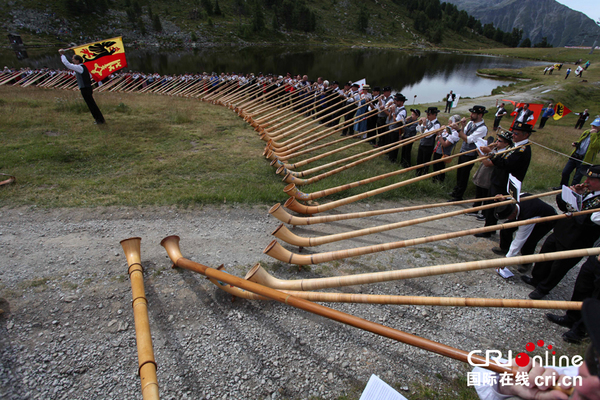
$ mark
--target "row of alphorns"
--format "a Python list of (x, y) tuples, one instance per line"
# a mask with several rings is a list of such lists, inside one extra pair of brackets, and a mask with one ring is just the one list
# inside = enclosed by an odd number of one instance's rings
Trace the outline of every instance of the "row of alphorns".
[[(480, 199), (484, 205), (442, 213), (436, 215), (342, 233), (309, 238), (296, 235), (284, 225), (307, 225), (411, 211), (450, 205), (443, 203), (364, 212), (318, 216), (313, 215), (323, 212), (392, 190), (460, 168), (467, 164), (450, 166), (444, 169), (320, 205), (307, 205), (300, 202), (307, 202), (394, 176), (398, 176), (440, 162), (437, 160), (312, 193), (306, 193), (298, 190), (297, 186), (313, 183), (392, 151), (436, 132), (421, 133), (411, 138), (365, 151), (302, 171), (296, 169), (351, 148), (356, 147), (387, 133), (381, 130), (392, 124), (380, 127), (367, 138), (345, 145), (341, 143), (369, 133), (369, 131), (313, 145), (330, 137), (357, 121), (379, 111), (375, 109), (359, 116), (351, 117), (355, 109), (340, 113), (339, 108), (314, 110), (314, 103), (302, 107), (275, 100), (269, 101), (251, 92), (246, 93), (254, 99), (248, 104), (248, 96), (214, 98), (214, 103), (228, 106), (235, 110), (259, 132), (261, 139), (267, 142), (264, 154), (277, 169), (276, 173), (284, 175), (284, 191), (289, 197), (283, 206), (277, 203), (268, 212), (283, 223), (272, 234), (278, 239), (301, 250), (305, 247), (315, 246), (377, 233), (493, 208), (516, 201), (506, 195), (501, 202), (497, 197)], [(293, 253), (274, 240), (265, 248), (264, 253), (280, 261), (300, 265), (310, 265), (459, 237), (566, 218), (571, 216), (588, 214), (593, 211), (583, 211), (578, 213), (565, 214), (525, 221), (519, 221), (498, 225), (350, 249), (304, 255)], [(348, 119), (340, 125), (326, 127), (317, 123), (331, 117)], [(339, 147), (293, 163), (289, 160), (335, 145)], [(532, 196), (524, 197), (522, 201), (556, 194), (561, 191), (553, 191)], [(450, 204), (457, 207), (475, 200), (465, 200)], [(447, 162), (457, 158), (466, 152), (447, 156)], [(309, 217), (291, 215), (285, 208), (292, 211)], [(482, 156), (467, 163), (481, 162)], [(517, 261), (513, 259), (508, 265), (516, 265)], [(302, 117), (309, 111), (311, 116)], [(309, 179), (301, 179), (312, 175)]]
[[(489, 260), (346, 276), (338, 277), (297, 280), (279, 280), (269, 275), (260, 265), (256, 265), (243, 279), (222, 271), (222, 267), (212, 268), (183, 257), (179, 245), (179, 236), (168, 236), (161, 242), (173, 264), (173, 268), (178, 267), (199, 273), (205, 276), (218, 288), (239, 298), (254, 300), (274, 300), (296, 308), (431, 352), (466, 363), (470, 361), (485, 362), (483, 358), (449, 346), (373, 322), (315, 303), (320, 302), (332, 302), (453, 306), (562, 309), (577, 310), (581, 309), (582, 302), (506, 299), (429, 297), (374, 295), (321, 292), (313, 291), (319, 289), (381, 282), (489, 268), (498, 268), (508, 264), (506, 259)], [(157, 364), (155, 360), (148, 314), (148, 303), (145, 293), (141, 260), (141, 238), (135, 237), (120, 241), (126, 257), (132, 290), (132, 300), (138, 355), (138, 366), (143, 400), (159, 400), (159, 388), (157, 376)], [(517, 262), (524, 263), (575, 257), (600, 255), (600, 248), (585, 249), (519, 257)], [(488, 368), (499, 373), (516, 374), (516, 369), (505, 364), (493, 363)]]

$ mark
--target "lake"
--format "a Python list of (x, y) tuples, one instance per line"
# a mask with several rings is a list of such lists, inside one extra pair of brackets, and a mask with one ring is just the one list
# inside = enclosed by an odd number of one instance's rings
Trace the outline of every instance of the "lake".
[[(288, 71), (293, 74), (308, 75), (310, 80), (315, 80), (319, 75), (331, 81), (356, 81), (364, 78), (372, 86), (391, 86), (394, 91), (402, 92), (408, 99), (407, 104), (441, 101), (450, 89), (464, 97), (476, 97), (490, 94), (495, 87), (511, 83), (512, 81), (483, 78), (475, 74), (478, 69), (491, 68), (519, 68), (527, 66), (544, 65), (548, 63), (501, 57), (427, 51), (420, 52), (389, 49), (373, 49), (277, 47), (251, 47), (241, 48), (224, 46), (226, 48), (196, 49), (171, 51), (126, 49), (129, 70), (175, 74), (202, 72), (218, 72), (269, 73), (285, 75)], [(9, 50), (3, 50), (0, 56), (3, 65), (62, 68), (59, 57), (56, 51), (30, 51), (30, 58), (19, 62)]]

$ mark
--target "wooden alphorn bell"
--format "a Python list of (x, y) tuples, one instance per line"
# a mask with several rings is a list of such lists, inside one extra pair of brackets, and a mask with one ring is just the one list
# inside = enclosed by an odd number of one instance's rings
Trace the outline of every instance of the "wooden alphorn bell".
[[(165, 248), (174, 266), (193, 271), (204, 275), (210, 279), (216, 280), (282, 303), (364, 330), (426, 350), (467, 363), (470, 353), (429, 340), (356, 317), (288, 294), (229, 274), (184, 258), (179, 248), (179, 236), (169, 236), (161, 241), (161, 245)], [(512, 367), (491, 363), (488, 369), (501, 373), (513, 373)], [(485, 358), (474, 355), (470, 358), (478, 363), (485, 362)]]
[(124, 250), (128, 266), (128, 273), (131, 281), (133, 302), (132, 303), (135, 325), (138, 356), (139, 373), (141, 381), (142, 394), (144, 400), (159, 400), (159, 395), (158, 384), (156, 372), (157, 367), (154, 356), (147, 306), (148, 304), (145, 294), (143, 275), (143, 269), (141, 264), (140, 249), (141, 238), (136, 237), (123, 240), (120, 242)]
[(558, 220), (575, 216), (589, 214), (598, 211), (594, 209), (578, 212), (513, 222), (478, 228), (471, 229), (424, 237), (380, 244), (350, 249), (304, 255), (293, 253), (286, 249), (274, 240), (264, 249), (264, 253), (283, 262), (298, 265), (308, 265), (315, 264), (352, 257), (428, 243), (481, 233), (489, 233), (498, 230), (514, 228), (519, 226)]

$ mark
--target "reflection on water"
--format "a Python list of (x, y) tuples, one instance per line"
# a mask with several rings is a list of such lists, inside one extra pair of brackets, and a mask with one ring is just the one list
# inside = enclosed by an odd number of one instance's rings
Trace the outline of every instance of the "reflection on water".
[[(365, 78), (371, 86), (392, 86), (394, 91), (401, 91), (408, 99), (411, 105), (415, 95), (418, 103), (440, 101), (450, 89), (462, 96), (473, 97), (490, 94), (493, 88), (511, 82), (481, 78), (474, 74), (478, 68), (515, 68), (534, 65), (543, 65), (543, 63), (507, 58), (447, 53), (372, 49), (331, 49), (327, 48), (311, 49), (273, 47), (255, 47), (241, 48), (228, 47), (224, 49), (214, 49), (164, 52), (156, 50), (126, 50), (129, 69), (147, 72), (157, 72), (161, 74), (180, 74), (188, 72), (243, 72), (284, 74), (288, 72), (295, 74), (307, 74), (312, 81), (320, 76), (331, 81), (354, 81)], [(5, 65), (59, 68), (63, 67), (55, 51), (19, 61), (13, 55), (11, 61), (5, 53), (1, 58)]]

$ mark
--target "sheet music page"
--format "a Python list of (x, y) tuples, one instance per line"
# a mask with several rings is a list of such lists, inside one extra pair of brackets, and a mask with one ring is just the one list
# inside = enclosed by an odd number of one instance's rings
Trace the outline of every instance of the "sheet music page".
[(359, 400), (408, 400), (374, 374), (370, 378)]
[(568, 204), (572, 206), (575, 211), (581, 211), (582, 203), (582, 196), (578, 194), (573, 191), (568, 187), (564, 185), (562, 187), (562, 195), (561, 193), (562, 199)]
[(519, 180), (511, 174), (509, 174), (508, 184), (507, 189), (508, 193), (518, 202), (520, 202), (521, 185), (522, 185), (521, 181)]

